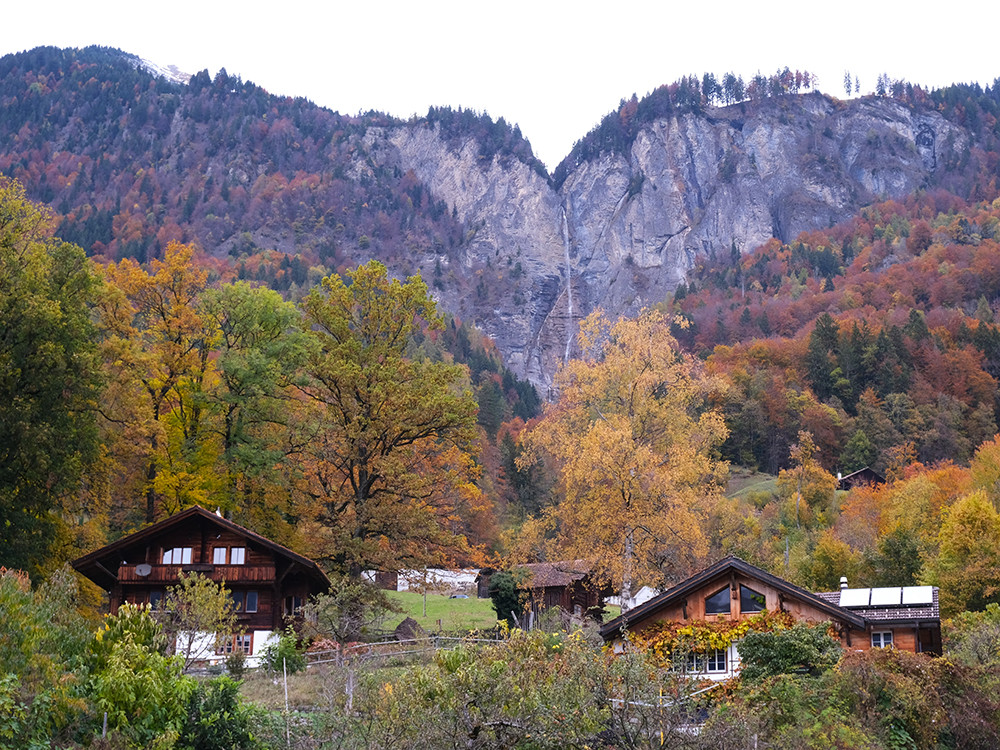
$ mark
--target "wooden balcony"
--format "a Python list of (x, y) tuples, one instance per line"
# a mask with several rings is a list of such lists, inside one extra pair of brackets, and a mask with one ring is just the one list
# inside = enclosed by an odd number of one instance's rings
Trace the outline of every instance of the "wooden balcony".
[(136, 573), (137, 565), (120, 565), (118, 571), (119, 583), (127, 583), (176, 584), (180, 573), (199, 573), (214, 581), (225, 580), (228, 585), (237, 584), (269, 584), (274, 582), (276, 573), (274, 565), (217, 565), (201, 563), (180, 565), (165, 565), (159, 564), (151, 565), (151, 573), (146, 576), (141, 576)]

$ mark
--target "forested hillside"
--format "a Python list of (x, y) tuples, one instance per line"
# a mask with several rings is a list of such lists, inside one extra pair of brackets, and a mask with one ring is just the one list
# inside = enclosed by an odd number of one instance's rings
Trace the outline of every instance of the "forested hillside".
[(783, 70), (745, 82), (732, 74), (686, 77), (639, 98), (624, 99), (548, 176), (517, 127), (480, 113), (439, 107), (405, 122), (372, 112), (351, 117), (275, 94), (221, 71), (212, 78), (204, 70), (184, 85), (153, 76), (137, 58), (115, 50), (42, 48), (0, 59), (0, 172), (23, 182), (31, 199), (45, 202), (57, 212), (57, 234), (103, 260), (160, 258), (171, 240), (194, 244), (212, 259), (215, 272), (263, 282), (295, 299), (324, 275), (378, 258), (401, 277), (420, 271), (444, 310), (493, 337), (509, 369), (549, 394), (556, 368), (572, 354), (578, 322), (595, 308), (630, 316), (672, 294), (702, 256), (741, 257), (772, 237), (791, 244), (800, 233), (839, 224), (879, 199), (904, 200), (915, 191), (942, 189), (967, 201), (993, 200), (997, 189), (997, 87), (958, 86), (932, 91), (882, 77), (875, 93), (843, 101), (813, 90), (809, 72)]

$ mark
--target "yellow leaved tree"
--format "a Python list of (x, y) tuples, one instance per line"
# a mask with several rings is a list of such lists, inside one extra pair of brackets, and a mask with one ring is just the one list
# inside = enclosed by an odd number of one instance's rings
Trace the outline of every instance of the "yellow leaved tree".
[(707, 405), (715, 384), (702, 375), (695, 361), (683, 353), (669, 330), (670, 320), (657, 311), (645, 310), (635, 319), (608, 320), (599, 310), (582, 321), (579, 342), (582, 356), (567, 363), (556, 376), (560, 397), (523, 439), (527, 450), (520, 462), (527, 466), (546, 451), (558, 468), (563, 498), (551, 511), (558, 525), (560, 554), (592, 560), (598, 576), (617, 585), (624, 599), (630, 599), (635, 582), (656, 582), (686, 574), (707, 550), (700, 516), (717, 493), (727, 467), (716, 459), (716, 450), (727, 434), (722, 416)]
[(198, 501), (205, 504), (210, 493), (204, 482), (214, 478), (205, 468), (213, 461), (201, 455), (207, 446), (203, 439), (204, 395), (213, 376), (211, 354), (214, 332), (210, 320), (199, 311), (199, 299), (207, 284), (207, 272), (196, 267), (191, 246), (171, 242), (162, 260), (153, 260), (148, 271), (129, 258), (103, 269), (107, 291), (97, 304), (109, 385), (101, 410), (103, 417), (128, 433), (126, 439), (145, 476), (146, 522), (152, 522), (162, 515)]

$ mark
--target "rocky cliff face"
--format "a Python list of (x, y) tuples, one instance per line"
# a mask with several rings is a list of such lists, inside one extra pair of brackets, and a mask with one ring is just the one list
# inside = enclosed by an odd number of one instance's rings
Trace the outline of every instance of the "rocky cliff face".
[(438, 259), (458, 275), (479, 278), (473, 290), (460, 295), (444, 286), (440, 294), (445, 307), (475, 319), (497, 342), (511, 367), (548, 393), (556, 367), (570, 354), (577, 321), (599, 306), (613, 314), (631, 313), (658, 302), (682, 280), (697, 255), (731, 251), (748, 252), (772, 237), (793, 240), (800, 232), (844, 220), (877, 197), (901, 197), (921, 187), (931, 186), (958, 163), (969, 146), (967, 134), (934, 112), (916, 112), (887, 98), (840, 102), (819, 94), (768, 99), (756, 106), (738, 105), (654, 121), (641, 131), (627, 154), (606, 154), (573, 167), (558, 191), (522, 162), (495, 158), (485, 164), (471, 139), (457, 146), (426, 126), (373, 129), (367, 135), (372, 152), (385, 163), (410, 170), (458, 212), (473, 233), (459, 257)]

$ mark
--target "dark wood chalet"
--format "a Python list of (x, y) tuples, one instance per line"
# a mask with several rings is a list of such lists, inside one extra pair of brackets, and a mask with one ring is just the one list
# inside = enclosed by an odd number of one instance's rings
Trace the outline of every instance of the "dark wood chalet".
[(838, 474), (837, 481), (837, 489), (846, 491), (862, 485), (880, 485), (885, 483), (885, 478), (869, 467), (865, 467), (852, 473), (845, 475)]
[(156, 606), (169, 587), (176, 584), (180, 573), (199, 573), (217, 582), (223, 582), (232, 593), (238, 616), (238, 625), (244, 634), (235, 646), (250, 654), (258, 650), (252, 640), (253, 634), (280, 630), (286, 616), (293, 615), (312, 595), (329, 590), (329, 580), (315, 562), (216, 514), (194, 506), (73, 561), (74, 568), (109, 593), (110, 612), (115, 613), (124, 602)]

